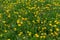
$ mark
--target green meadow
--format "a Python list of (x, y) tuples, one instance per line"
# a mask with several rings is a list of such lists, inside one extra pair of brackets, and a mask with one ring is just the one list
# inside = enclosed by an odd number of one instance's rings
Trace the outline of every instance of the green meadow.
[(60, 40), (60, 0), (0, 0), (0, 40)]

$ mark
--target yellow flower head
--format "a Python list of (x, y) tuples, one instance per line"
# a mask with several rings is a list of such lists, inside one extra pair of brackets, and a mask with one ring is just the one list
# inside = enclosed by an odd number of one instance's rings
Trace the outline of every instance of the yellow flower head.
[(39, 37), (39, 35), (37, 34), (35, 34), (35, 37)]

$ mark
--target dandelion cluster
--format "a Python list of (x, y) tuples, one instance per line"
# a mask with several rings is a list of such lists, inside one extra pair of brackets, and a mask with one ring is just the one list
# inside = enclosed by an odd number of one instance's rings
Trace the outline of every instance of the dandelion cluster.
[(60, 40), (60, 1), (58, 0), (0, 0), (0, 40)]

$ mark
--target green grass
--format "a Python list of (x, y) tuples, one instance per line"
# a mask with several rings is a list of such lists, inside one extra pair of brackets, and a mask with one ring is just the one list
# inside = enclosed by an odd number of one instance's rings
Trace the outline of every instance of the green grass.
[(58, 0), (0, 0), (0, 40), (60, 40), (60, 1)]

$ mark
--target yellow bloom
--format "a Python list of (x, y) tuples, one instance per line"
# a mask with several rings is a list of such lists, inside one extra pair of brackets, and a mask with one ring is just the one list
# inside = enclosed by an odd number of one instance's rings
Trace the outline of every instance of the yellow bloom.
[(36, 13), (34, 16), (37, 17)]
[(53, 31), (52, 33), (51, 31), (51, 35), (54, 35)]
[(56, 35), (58, 35), (58, 33), (56, 32), (53, 33)]
[(18, 17), (21, 17), (21, 15), (18, 15)]
[(14, 31), (16, 31), (16, 28), (14, 28)]
[(28, 35), (31, 36), (31, 32), (27, 31)]
[(50, 33), (51, 32), (54, 30), (50, 29)]
[(18, 14), (18, 12), (14, 11), (14, 14)]
[(8, 14), (10, 10), (6, 10), (6, 11)]
[(57, 27), (57, 25), (53, 25), (53, 27)]
[(31, 22), (36, 23), (34, 20)]
[(24, 32), (21, 32), (17, 35), (21, 36), (23, 33)]
[(31, 32), (29, 32), (29, 36), (31, 36)]
[(9, 40), (11, 39), (6, 39)]
[(40, 36), (40, 38), (43, 38), (43, 36)]
[(59, 21), (55, 20), (54, 22), (57, 24), (59, 24)]
[(44, 22), (41, 22), (42, 25)]
[(42, 32), (41, 35), (44, 35)]
[(27, 18), (23, 18), (22, 16), (22, 20), (27, 20)]
[(17, 23), (20, 23), (20, 19), (17, 19)]
[(46, 36), (43, 36), (43, 38), (46, 38)]
[(37, 34), (35, 34), (35, 37), (39, 37), (39, 35)]
[(40, 20), (39, 19), (35, 21), (39, 22), (37, 23), (40, 23)]
[(1, 21), (4, 23), (6, 23), (6, 21)]
[(51, 22), (49, 25), (52, 26)]
[(12, 15), (8, 14), (8, 18), (12, 17), (10, 16)]
[(2, 35), (4, 34), (0, 34), (0, 37), (4, 36)]
[(59, 22), (56, 22), (56, 24), (59, 24)]
[(21, 26), (21, 24), (18, 24), (18, 26)]
[(46, 27), (42, 27), (42, 30), (46, 29)]
[(59, 28), (56, 28), (56, 31), (59, 31)]
[(7, 30), (4, 30), (4, 32), (7, 32)]

